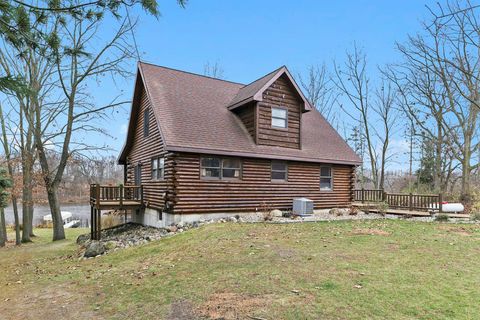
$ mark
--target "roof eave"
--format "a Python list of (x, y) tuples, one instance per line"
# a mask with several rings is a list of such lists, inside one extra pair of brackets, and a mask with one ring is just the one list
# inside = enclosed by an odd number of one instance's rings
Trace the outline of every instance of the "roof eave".
[(231, 156), (245, 157), (265, 159), (278, 160), (284, 160), (306, 162), (321, 163), (350, 165), (357, 166), (362, 164), (362, 161), (350, 160), (337, 159), (317, 158), (308, 158), (300, 157), (269, 154), (252, 153), (248, 152), (233, 151), (214, 149), (192, 147), (176, 146), (166, 146), (166, 151), (177, 152), (196, 153), (205, 154), (209, 154)]
[(253, 97), (252, 97), (245, 99), (234, 104), (227, 106), (228, 110), (233, 110), (255, 100)]

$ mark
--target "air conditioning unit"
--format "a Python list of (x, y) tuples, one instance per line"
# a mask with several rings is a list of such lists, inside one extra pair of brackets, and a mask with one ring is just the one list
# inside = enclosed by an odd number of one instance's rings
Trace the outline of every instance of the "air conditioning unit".
[(293, 199), (293, 214), (296, 215), (302, 216), (307, 215), (312, 215), (313, 213), (314, 205), (313, 201), (307, 198), (296, 198), (298, 199)]

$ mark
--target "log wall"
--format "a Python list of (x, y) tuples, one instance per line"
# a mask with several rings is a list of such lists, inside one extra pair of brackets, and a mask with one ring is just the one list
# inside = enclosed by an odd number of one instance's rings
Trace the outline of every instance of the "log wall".
[[(173, 154), (168, 154), (165, 150), (164, 145), (150, 102), (144, 89), (142, 87), (139, 107), (131, 117), (135, 117), (135, 129), (132, 146), (127, 155), (126, 184), (132, 185), (135, 184), (134, 175), (134, 168), (136, 164), (141, 163), (141, 182), (144, 187), (144, 201), (148, 207), (159, 209), (163, 209), (165, 204), (165, 200), (167, 200), (172, 190), (173, 164)], [(160, 156), (165, 157), (165, 175), (163, 180), (153, 180), (151, 174), (152, 166), (151, 162), (152, 158)], [(148, 137), (144, 137), (143, 126), (143, 113), (148, 109), (149, 111), (149, 133)], [(162, 196), (166, 193), (167, 199)]]
[(256, 107), (255, 103), (252, 102), (245, 105), (234, 110), (234, 111), (240, 119), (245, 126), (251, 137), (256, 141), (256, 116), (255, 111), (256, 113)]
[[(283, 75), (274, 82), (263, 94), (263, 101), (258, 103), (257, 136), (257, 140), (258, 144), (295, 148), (300, 149), (300, 138), (301, 100), (297, 93), (289, 81)], [(278, 128), (272, 128), (271, 123), (271, 107), (283, 107), (288, 109), (288, 129)]]
[(345, 165), (332, 165), (333, 175), (333, 191), (320, 191), (319, 183), (320, 175), (320, 164), (316, 163), (296, 162), (288, 162), (288, 182), (272, 182), (270, 178), (271, 172), (271, 160), (248, 158), (242, 159), (242, 178), (238, 180), (204, 180), (200, 178), (200, 154), (181, 153), (176, 156), (175, 165), (175, 202), (174, 213), (238, 212), (245, 211), (253, 212), (260, 208), (264, 201), (274, 208), (287, 210), (292, 208), (292, 198), (305, 197), (314, 200), (315, 209), (346, 206), (350, 205), (353, 197), (354, 175), (354, 167)]

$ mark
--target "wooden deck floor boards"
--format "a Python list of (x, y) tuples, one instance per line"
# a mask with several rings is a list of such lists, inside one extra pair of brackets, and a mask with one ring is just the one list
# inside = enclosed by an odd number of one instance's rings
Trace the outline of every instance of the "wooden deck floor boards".
[[(406, 209), (398, 209), (388, 208), (386, 211), (387, 214), (404, 215), (408, 215), (420, 217), (430, 217), (431, 213), (426, 211), (422, 211), (414, 210), (411, 211)], [(377, 212), (381, 211), (375, 208), (375, 207), (379, 204), (370, 202), (370, 203), (353, 202), (352, 205), (357, 207), (361, 210), (362, 208), (369, 207), (369, 211), (372, 212)], [(450, 213), (446, 213), (449, 217), (454, 218), (470, 218), (470, 215), (466, 214)]]

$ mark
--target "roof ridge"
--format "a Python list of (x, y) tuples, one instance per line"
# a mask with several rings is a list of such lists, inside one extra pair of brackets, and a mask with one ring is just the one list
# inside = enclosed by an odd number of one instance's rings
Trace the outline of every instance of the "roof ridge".
[(174, 71), (188, 74), (201, 77), (219, 81), (225, 82), (246, 86), (246, 84), (234, 81), (226, 80), (213, 77), (192, 72), (173, 68), (159, 65), (154, 63), (153, 63), (140, 60), (139, 59), (138, 64), (145, 64), (160, 68), (166, 69)]

